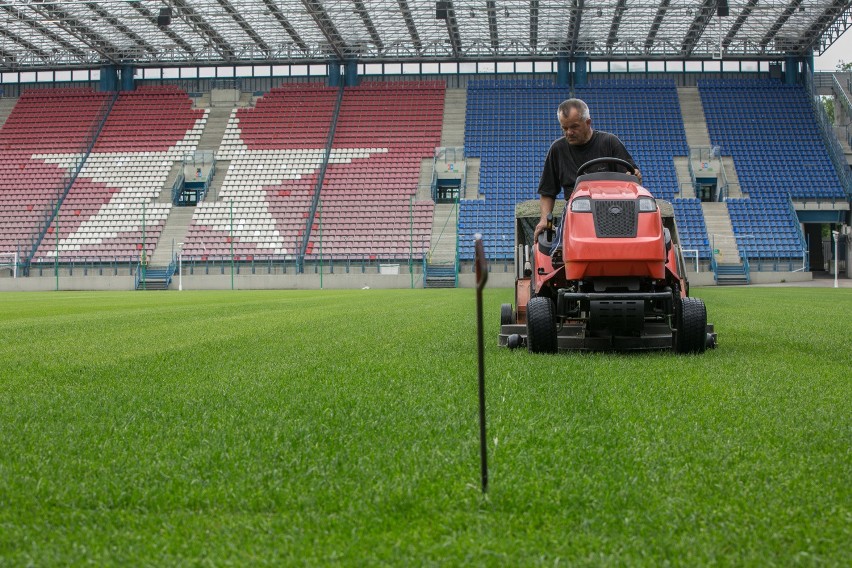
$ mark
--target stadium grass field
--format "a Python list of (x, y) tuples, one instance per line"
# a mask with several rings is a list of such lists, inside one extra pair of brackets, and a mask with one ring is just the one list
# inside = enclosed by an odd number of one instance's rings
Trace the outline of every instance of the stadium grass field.
[(743, 288), (698, 290), (719, 333), (720, 348), (699, 356), (656, 354), (533, 355), (496, 348), (500, 303), (511, 301), (512, 290), (486, 290), (488, 429), (492, 487), (484, 499), (479, 490), (474, 292), (470, 290), (124, 293), (6, 293), (0, 301), (0, 565), (273, 565), (288, 564), (603, 565), (852, 565), (852, 289)]

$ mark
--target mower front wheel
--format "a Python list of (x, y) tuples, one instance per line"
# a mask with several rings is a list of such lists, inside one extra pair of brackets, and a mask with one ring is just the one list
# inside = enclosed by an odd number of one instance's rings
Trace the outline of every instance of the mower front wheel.
[(553, 304), (549, 298), (539, 296), (530, 299), (527, 305), (527, 342), (528, 350), (533, 353), (556, 353), (558, 348), (556, 327), (555, 322)]
[(510, 325), (516, 323), (514, 310), (512, 304), (505, 303), (501, 305), (501, 325)]
[(703, 301), (697, 298), (686, 297), (679, 300), (679, 306), (676, 312), (677, 316), (677, 326), (675, 348), (678, 353), (701, 353), (705, 351), (707, 342), (706, 331), (706, 309)]

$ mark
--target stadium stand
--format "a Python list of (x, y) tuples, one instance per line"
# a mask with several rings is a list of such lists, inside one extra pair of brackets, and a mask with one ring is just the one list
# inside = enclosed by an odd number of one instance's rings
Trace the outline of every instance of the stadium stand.
[[(411, 81), (392, 83), (367, 83), (345, 89), (331, 152), (321, 192), (321, 203), (305, 253), (308, 260), (318, 258), (320, 250), (325, 258), (397, 259), (407, 257), (412, 233), (420, 256), (428, 249), (433, 209), (432, 201), (411, 203), (416, 191), (421, 159), (431, 157), (440, 139), (444, 83)], [(255, 108), (235, 109), (219, 151), (219, 159), (231, 161), (217, 202), (199, 204), (184, 246), (185, 257), (203, 259), (229, 255), (231, 244), (237, 257), (248, 259), (272, 255), (297, 255), (301, 245), (320, 168), (325, 159), (325, 149), (338, 89), (312, 84), (283, 84), (259, 99)], [(399, 116), (400, 108), (415, 111)], [(233, 230), (233, 242), (228, 240)]]
[(217, 155), (219, 160), (230, 160), (217, 201), (198, 203), (184, 243), (183, 254), (190, 259), (206, 260), (230, 255), (232, 248), (236, 259), (249, 259), (272, 255), (297, 255), (317, 180), (318, 169), (323, 162), (337, 89), (314, 83), (295, 83), (276, 87), (257, 100), (255, 108), (234, 108)]
[(805, 247), (796, 216), (790, 205), (790, 198), (837, 200), (845, 199), (844, 192), (825, 147), (806, 92), (801, 85), (786, 85), (777, 80), (715, 79), (699, 81), (698, 85), (712, 143), (719, 146), (723, 154), (732, 156), (745, 198), (728, 200), (732, 223), (741, 253), (762, 258), (800, 258)]
[[(410, 81), (406, 82), (366, 82), (357, 87), (346, 87), (335, 135), (331, 159), (322, 190), (322, 254), (335, 258), (363, 258), (383, 260), (404, 259), (410, 254), (419, 259), (429, 251), (434, 205), (433, 201), (415, 201), (422, 159), (433, 158), (435, 148), (440, 142), (444, 105), (445, 84), (439, 81)], [(375, 150), (368, 159), (347, 159), (349, 155), (363, 151), (364, 146)], [(312, 254), (317, 255), (318, 233), (313, 233)]]
[(555, 118), (555, 110), (560, 102), (569, 97), (569, 90), (546, 80), (473, 80), (468, 82), (465, 127), (465, 156), (480, 158), (479, 196), (468, 196), (459, 203), (459, 256), (461, 260), (473, 259), (473, 237), (476, 232), (482, 234), (487, 257), (494, 259), (512, 259), (514, 254), (514, 209), (517, 202), (535, 198), (541, 169), (549, 146), (561, 133)]
[[(35, 254), (33, 262), (53, 262), (58, 249), (60, 262), (82, 259), (133, 262), (141, 258), (143, 248), (147, 259), (153, 253), (172, 204), (158, 201), (174, 163), (183, 159), (184, 153), (194, 151), (206, 120), (206, 110), (191, 108), (191, 101), (184, 92), (173, 86), (142, 87), (136, 91), (120, 93), (95, 143), (59, 211), (59, 238), (57, 244), (53, 225)], [(37, 157), (67, 170), (83, 156), (56, 153)]]
[[(86, 88), (27, 90), (18, 100), (0, 132), (0, 252), (17, 252), (22, 256), (31, 252), (71, 178), (72, 171), (55, 163), (59, 161), (78, 163), (82, 153), (92, 141), (97, 127), (107, 108), (109, 95)], [(64, 160), (63, 156), (73, 156), (73, 160)]]
[[(209, 111), (193, 109), (188, 95), (171, 85), (120, 93), (100, 133), (96, 130), (111, 95), (78, 88), (28, 91), (20, 99), (0, 132), (0, 204), (0, 252), (17, 252), (34, 242), (78, 165), (85, 161), (60, 209), (58, 244), (52, 223), (32, 262), (52, 262), (58, 248), (61, 259), (138, 260), (144, 239), (146, 254), (152, 254), (172, 205), (160, 197), (173, 164), (196, 147)], [(367, 82), (345, 90), (306, 258), (390, 260), (421, 256), (428, 251), (434, 204), (415, 200), (421, 160), (430, 158), (440, 141), (445, 86), (443, 81)], [(300, 249), (329, 135), (338, 90), (319, 83), (291, 83), (270, 90), (251, 108), (234, 108), (217, 158), (231, 161), (216, 202), (200, 202), (185, 240), (184, 256), (201, 259), (230, 256), (232, 248), (238, 261), (273, 255), (294, 256)], [(788, 199), (844, 199), (844, 192), (826, 152), (804, 88), (771, 80), (715, 79), (698, 82), (712, 143), (734, 158), (745, 199), (727, 200), (740, 254), (758, 258), (800, 258), (805, 244)], [(508, 260), (513, 256), (514, 205), (520, 200), (535, 198), (542, 162), (551, 143), (561, 135), (554, 114), (558, 103), (570, 96), (568, 89), (546, 80), (471, 80), (468, 87), (465, 154), (481, 158), (480, 196), (461, 200), (459, 216), (460, 259), (472, 259), (472, 233), (483, 233), (489, 258)], [(658, 197), (672, 200), (684, 248), (697, 250), (701, 261), (713, 257), (699, 200), (678, 198), (678, 183), (672, 158), (688, 153), (675, 85), (670, 80), (606, 79), (576, 89), (574, 95), (589, 102), (595, 128), (615, 133), (625, 142), (643, 171), (645, 185)], [(91, 154), (84, 152), (97, 134)]]
[(682, 249), (684, 250), (684, 256), (687, 260), (695, 258), (695, 253), (685, 251), (696, 251), (698, 259), (703, 261), (710, 260), (712, 253), (703, 212), (699, 199), (676, 198), (671, 201), (675, 212), (676, 221)]
[(759, 260), (789, 258), (801, 258), (805, 246), (802, 239), (797, 219), (788, 201), (773, 199), (754, 200), (755, 199), (728, 199), (727, 204), (738, 247), (743, 257)]
[[(561, 134), (555, 114), (558, 104), (570, 96), (567, 88), (558, 88), (550, 81), (509, 80), (469, 82), (465, 147), (467, 156), (479, 156), (481, 160), (480, 185), (481, 199), (463, 199), (460, 204), (460, 259), (473, 259), (473, 233), (482, 233), (488, 256), (493, 259), (512, 259), (514, 252), (514, 206), (518, 201), (537, 198), (538, 181), (548, 148)], [(575, 96), (589, 103), (594, 128), (611, 132), (619, 136), (628, 148), (643, 173), (643, 184), (657, 197), (671, 200), (678, 194), (678, 185), (673, 156), (687, 156), (688, 150), (675, 83), (669, 80), (598, 80), (575, 90)], [(706, 231), (700, 223), (685, 223), (681, 234), (695, 242), (706, 242)], [(679, 207), (675, 211), (685, 211), (687, 207)]]

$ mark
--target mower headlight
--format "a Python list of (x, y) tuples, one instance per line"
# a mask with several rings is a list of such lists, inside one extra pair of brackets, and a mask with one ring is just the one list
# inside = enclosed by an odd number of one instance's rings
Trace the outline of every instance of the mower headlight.
[(571, 204), (571, 212), (592, 212), (591, 199), (587, 198), (578, 198), (573, 200)]
[(652, 198), (643, 197), (639, 199), (639, 212), (652, 212), (657, 210), (656, 201)]

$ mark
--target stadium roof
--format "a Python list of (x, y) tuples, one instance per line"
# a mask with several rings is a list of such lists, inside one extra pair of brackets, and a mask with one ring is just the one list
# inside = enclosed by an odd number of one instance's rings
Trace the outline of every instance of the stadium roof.
[[(787, 55), (804, 56), (821, 54), (852, 25), (852, 0), (451, 0), (447, 2), (400, 0), (0, 0), (0, 70), (81, 68), (126, 63), (142, 66), (309, 63), (356, 58), (363, 62), (402, 61), (546, 60), (583, 53), (596, 60), (708, 59), (779, 59)], [(447, 9), (439, 20), (436, 9), (438, 3)]]

